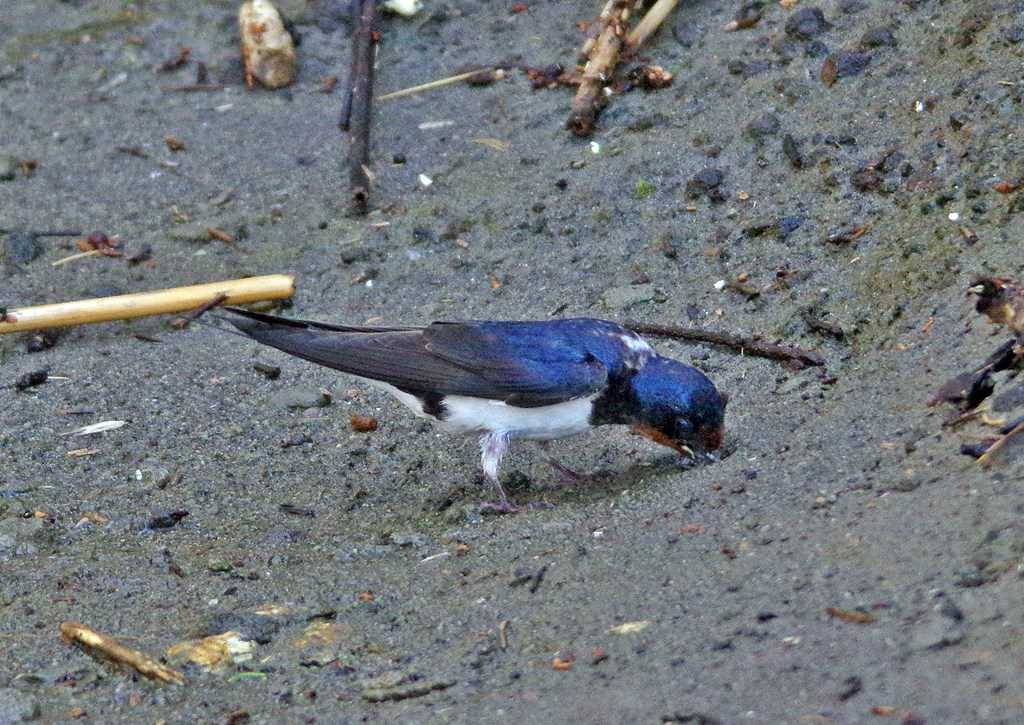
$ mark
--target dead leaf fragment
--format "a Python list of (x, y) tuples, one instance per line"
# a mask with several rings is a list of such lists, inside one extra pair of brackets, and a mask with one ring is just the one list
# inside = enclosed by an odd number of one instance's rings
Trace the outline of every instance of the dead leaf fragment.
[(826, 613), (830, 616), (845, 622), (859, 624), (869, 624), (876, 621), (873, 615), (869, 613), (855, 610), (847, 610), (835, 607), (830, 607), (826, 609)]
[(350, 417), (350, 423), (353, 430), (360, 433), (371, 432), (377, 430), (379, 423), (375, 417), (358, 414), (352, 414)]
[(820, 77), (826, 86), (832, 86), (836, 81), (838, 77), (838, 67), (836, 59), (832, 56), (829, 56), (824, 62), (820, 71)]
[(226, 231), (216, 227), (210, 227), (206, 230), (209, 237), (213, 240), (229, 243), (233, 243), (237, 240), (236, 236)]
[(552, 668), (559, 671), (567, 671), (571, 670), (575, 661), (575, 655), (569, 654), (564, 658), (557, 656), (552, 660)]

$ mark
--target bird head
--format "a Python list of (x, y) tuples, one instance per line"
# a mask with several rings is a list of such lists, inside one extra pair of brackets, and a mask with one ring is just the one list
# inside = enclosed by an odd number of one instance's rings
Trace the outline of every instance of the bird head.
[(669, 358), (654, 356), (634, 375), (631, 381), (638, 404), (633, 426), (636, 431), (660, 444), (673, 448), (681, 453), (706, 452), (721, 448), (724, 435), (724, 416), (727, 399), (704, 374), (692, 367)]

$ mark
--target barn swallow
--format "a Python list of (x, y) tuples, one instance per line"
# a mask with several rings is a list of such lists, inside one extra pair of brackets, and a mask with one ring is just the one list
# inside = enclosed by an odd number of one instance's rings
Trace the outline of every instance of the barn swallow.
[(240, 332), (257, 341), (303, 359), (338, 370), (388, 391), (416, 414), (452, 432), (480, 436), (482, 469), (498, 495), (498, 501), (484, 507), (501, 512), (516, 511), (499, 482), (498, 467), (512, 439), (546, 441), (576, 435), (602, 425), (621, 424), (681, 453), (709, 452), (722, 446), (726, 399), (703, 373), (683, 363), (657, 354), (639, 335), (615, 323), (597, 319), (578, 318), (543, 321), (489, 321), (435, 322), (424, 327), (362, 327), (295, 320), (228, 307), (231, 322)]

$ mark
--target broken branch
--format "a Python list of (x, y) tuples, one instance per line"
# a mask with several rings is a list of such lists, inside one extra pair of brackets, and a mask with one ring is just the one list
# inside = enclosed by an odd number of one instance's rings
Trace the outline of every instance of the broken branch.
[(728, 347), (742, 353), (787, 362), (794, 362), (808, 366), (824, 366), (825, 359), (817, 353), (796, 346), (780, 345), (753, 338), (720, 332), (692, 328), (627, 321), (622, 324), (627, 328), (639, 334), (643, 334), (708, 343)]
[(582, 51), (589, 56), (582, 76), (582, 81), (573, 100), (567, 126), (577, 136), (585, 137), (591, 134), (597, 115), (607, 102), (606, 85), (611, 82), (628, 26), (630, 12), (634, 5), (633, 0), (609, 0), (598, 19), (600, 30), (595, 41), (587, 40)]
[(263, 276), (147, 292), (12, 309), (8, 310), (0, 324), (0, 334), (22, 331), (127, 319), (162, 314), (190, 311), (222, 295), (223, 301), (232, 304), (242, 304), (265, 300), (288, 298), (294, 293), (295, 283), (293, 277), (286, 275), (268, 275)]

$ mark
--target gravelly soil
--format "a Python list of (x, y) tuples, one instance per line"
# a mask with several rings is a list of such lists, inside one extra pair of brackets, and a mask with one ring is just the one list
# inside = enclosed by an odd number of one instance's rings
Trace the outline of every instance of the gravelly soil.
[[(98, 228), (153, 256), (141, 265), (103, 257), (50, 266), (75, 251), (68, 237), (42, 238), (31, 262), (7, 249), (0, 303), (15, 306), (285, 271), (299, 278), (292, 315), (348, 322), (587, 315), (682, 323), (761, 335), (820, 351), (828, 368), (799, 370), (715, 348), (658, 341), (659, 348), (702, 367), (730, 395), (727, 455), (719, 462), (686, 470), (662, 449), (616, 429), (556, 445), (568, 466), (601, 472), (593, 486), (558, 489), (533, 449), (522, 445), (507, 468), (514, 495), (557, 506), (512, 517), (479, 517), (475, 504), (484, 499), (474, 442), (447, 438), (353, 381), (202, 326), (174, 331), (164, 318), (68, 329), (51, 349), (30, 355), (15, 335), (0, 339), (3, 385), (41, 367), (59, 378), (27, 391), (0, 389), (0, 723), (24, 716), (104, 722), (225, 722), (244, 710), (253, 722), (422, 722), (983, 723), (1023, 723), (1020, 463), (984, 470), (957, 449), (980, 428), (943, 429), (949, 410), (925, 405), (938, 383), (980, 361), (1005, 338), (975, 314), (963, 292), (976, 273), (1021, 274), (1022, 194), (997, 194), (992, 183), (1024, 177), (1021, 80), (1024, 5), (1017, 1), (837, 0), (786, 8), (767, 2), (755, 28), (726, 33), (738, 3), (684, 2), (647, 52), (676, 76), (671, 89), (617, 96), (598, 122), (599, 153), (564, 130), (570, 90), (531, 91), (522, 72), (486, 88), (457, 87), (380, 105), (375, 124), (376, 209), (368, 219), (347, 216), (343, 142), (334, 125), (340, 96), (319, 92), (322, 77), (348, 67), (348, 29), (328, 2), (287, 2), (302, 38), (298, 84), (278, 93), (243, 89), (232, 2), (6, 2), (0, 54), (0, 154), (39, 161), (34, 172), (0, 184), (0, 229)], [(535, 2), (516, 15), (508, 4), (450, 0), (411, 20), (385, 20), (377, 83), (381, 93), (443, 76), (464, 65), (518, 57), (528, 64), (570, 63), (597, 2)], [(64, 620), (80, 620), (158, 657), (179, 641), (233, 631), (256, 643), (251, 658), (210, 671), (180, 663), (188, 684), (161, 688), (109, 669), (59, 640)], [(334, 399), (325, 409), (281, 410), (278, 396), (326, 388)], [(161, 92), (160, 85), (190, 83), (203, 60), (220, 93)], [(101, 420), (127, 420), (119, 430), (77, 440), (65, 432)], [(846, 332), (839, 341), (808, 329), (807, 311)], [(166, 74), (153, 68), (189, 45), (192, 62)], [(714, 287), (747, 272), (756, 297)], [(379, 417), (377, 432), (352, 432), (351, 412)], [(688, 182), (706, 168), (722, 172), (712, 190)], [(171, 528), (153, 528), (153, 516), (189, 512)], [(252, 370), (257, 360), (283, 368), (273, 382)], [(234, 244), (208, 240), (208, 226), (237, 235)], [(840, 74), (832, 86), (820, 79), (829, 56)], [(862, 227), (859, 238), (834, 245), (828, 237)], [(164, 146), (168, 134), (186, 144), (178, 154)]]

